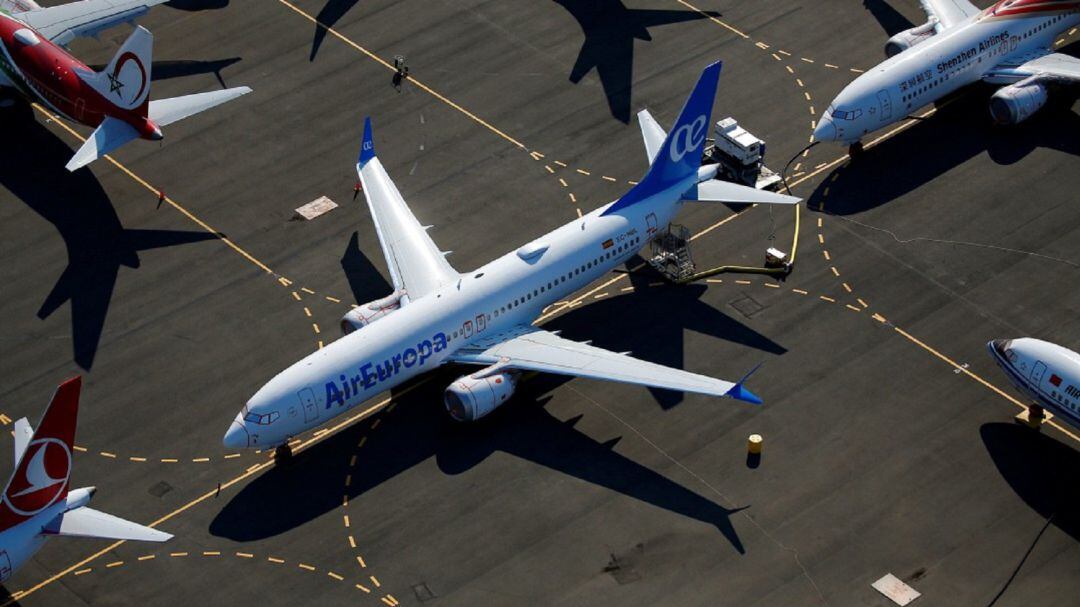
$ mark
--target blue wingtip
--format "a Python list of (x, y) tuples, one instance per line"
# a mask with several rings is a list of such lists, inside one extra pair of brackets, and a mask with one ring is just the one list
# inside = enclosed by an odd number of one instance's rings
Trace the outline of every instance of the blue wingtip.
[(375, 151), (373, 142), (372, 127), (370, 117), (365, 117), (363, 135), (361, 148), (358, 160), (358, 166), (362, 167), (368, 162), (375, 157)]
[(726, 396), (746, 402), (757, 405), (763, 404), (763, 400), (745, 387), (745, 382), (761, 367), (763, 363), (759, 363), (738, 381), (725, 395)]

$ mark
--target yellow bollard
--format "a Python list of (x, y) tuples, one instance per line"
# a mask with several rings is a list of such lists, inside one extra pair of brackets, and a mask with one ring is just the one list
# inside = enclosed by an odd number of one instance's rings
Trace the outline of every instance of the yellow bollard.
[(763, 438), (760, 434), (751, 434), (748, 439), (748, 453), (756, 455), (760, 454), (762, 450)]

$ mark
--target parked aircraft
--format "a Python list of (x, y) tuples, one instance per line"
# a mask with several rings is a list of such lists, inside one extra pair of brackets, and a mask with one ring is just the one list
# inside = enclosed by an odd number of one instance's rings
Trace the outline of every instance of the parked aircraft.
[(69, 490), (81, 379), (77, 376), (59, 385), (35, 432), (25, 417), (14, 423), (15, 470), (0, 499), (0, 582), (7, 580), (15, 571), (38, 551), (52, 535), (163, 542), (171, 538), (168, 534), (87, 507), (97, 488), (91, 487)]
[(0, 86), (14, 88), (28, 99), (41, 104), (52, 112), (96, 129), (65, 167), (73, 171), (135, 139), (161, 140), (163, 127), (251, 92), (249, 87), (240, 87), (167, 99), (150, 101), (152, 34), (138, 26), (103, 71), (95, 72), (67, 52), (62, 46), (79, 36), (92, 36), (119, 23), (131, 21), (166, 0), (85, 0), (43, 9), (29, 0), (2, 0), (0, 14)]
[[(1080, 354), (1058, 345), (1033, 338), (1018, 338), (1007, 340), (993, 340), (987, 344), (989, 351), (1017, 389), (1034, 401), (1035, 407), (1044, 408), (1080, 429)], [(1035, 414), (1042, 414), (1037, 409)]]
[(850, 146), (853, 154), (862, 150), (860, 139), (871, 133), (902, 120), (912, 110), (936, 101), (962, 87), (979, 81), (1002, 86), (990, 99), (990, 114), (997, 123), (1016, 124), (1027, 119), (1047, 102), (1052, 85), (1080, 82), (1080, 59), (1050, 51), (1060, 32), (1080, 24), (1080, 3), (1073, 0), (1002, 0), (982, 11), (966, 0), (920, 0), (928, 16), (927, 23), (896, 34), (885, 45), (887, 60), (862, 74), (838, 94), (816, 125), (813, 138), (818, 141), (834, 141)]
[(668, 135), (645, 110), (638, 114), (651, 169), (626, 195), (469, 273), (456, 272), (411, 212), (375, 154), (370, 119), (366, 120), (357, 169), (395, 288), (391, 295), (355, 308), (341, 320), (346, 336), (295, 363), (261, 388), (240, 411), (224, 436), (224, 444), (231, 448), (279, 448), (278, 455), (288, 455), (287, 439), (341, 414), (376, 395), (446, 362), (484, 367), (453, 382), (445, 392), (445, 406), (452, 417), (465, 422), (480, 419), (510, 399), (522, 371), (535, 371), (583, 377), (762, 402), (739, 382), (734, 383), (659, 365), (583, 343), (574, 342), (532, 325), (542, 310), (615, 268), (646, 246), (657, 230), (668, 224), (686, 200), (749, 203), (795, 204), (799, 199), (716, 180), (717, 165), (700, 165), (721, 64), (707, 66)]

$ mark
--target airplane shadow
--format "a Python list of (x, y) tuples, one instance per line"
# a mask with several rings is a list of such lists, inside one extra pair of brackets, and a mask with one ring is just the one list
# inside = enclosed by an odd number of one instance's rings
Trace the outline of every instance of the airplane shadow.
[[(988, 110), (989, 97), (993, 88), (976, 85), (945, 105), (934, 115), (868, 150), (855, 160), (844, 165), (835, 182), (825, 178), (807, 200), (807, 208), (814, 210), (824, 201), (826, 212), (841, 215), (852, 214), (875, 208), (913, 191), (976, 156), (985, 153), (997, 164), (1009, 165), (1020, 161), (1037, 148), (1049, 148), (1073, 155), (1080, 155), (1080, 117), (1070, 109), (1077, 96), (1063, 89), (1051, 91), (1050, 102), (1030, 119), (1018, 125), (1000, 126), (992, 124)], [(830, 191), (828, 201), (823, 200), (826, 188)]]
[(863, 0), (864, 6), (878, 22), (884, 30), (887, 36), (891, 37), (905, 30), (915, 27), (913, 23), (895, 9), (885, 0)]
[[(240, 57), (207, 61), (197, 60), (175, 60), (153, 61), (151, 69), (151, 81), (157, 81), (207, 73), (213, 73), (223, 89), (228, 87), (222, 76), (221, 71), (230, 66), (241, 61)], [(105, 70), (106, 65), (92, 65), (88, 68), (96, 72)]]
[(309, 58), (310, 63), (314, 61), (319, 50), (326, 37), (328, 28), (334, 27), (339, 20), (350, 10), (357, 4), (359, 0), (328, 0), (316, 17), (317, 22), (312, 42), (312, 46)]
[(226, 8), (229, 4), (231, 0), (169, 0), (165, 5), (178, 10), (193, 12), (204, 10), (216, 10)]
[(987, 423), (980, 427), (980, 435), (992, 460), (1004, 479), (1021, 499), (1043, 518), (1054, 516), (1053, 524), (1074, 539), (1080, 539), (1080, 451), (1049, 436), (1012, 423)]
[[(387, 416), (377, 432), (366, 433), (367, 425), (355, 425), (297, 455), (293, 463), (274, 467), (249, 483), (222, 509), (209, 526), (213, 535), (247, 543), (284, 533), (340, 506), (343, 475), (353, 474), (346, 491), (353, 499), (434, 457), (440, 472), (450, 476), (467, 472), (497, 451), (507, 453), (655, 506), (715, 526), (740, 554), (746, 552), (729, 518), (737, 510), (729, 510), (612, 450), (619, 438), (600, 443), (573, 428), (582, 415), (563, 422), (545, 411), (546, 393), (561, 379), (542, 376), (521, 383), (513, 401), (472, 425), (452, 421), (443, 409), (441, 392), (463, 369), (439, 370), (435, 378), (400, 399), (394, 412), (380, 414)], [(361, 436), (366, 436), (362, 465), (349, 468), (345, 463)]]
[(45, 319), (67, 302), (71, 302), (71, 314), (74, 360), (82, 368), (90, 370), (97, 351), (120, 266), (135, 268), (140, 266), (139, 251), (215, 239), (215, 235), (204, 232), (126, 229), (122, 225), (107, 195), (91, 171), (83, 169), (71, 174), (63, 167), (73, 152), (68, 146), (37, 122), (28, 104), (18, 103), (14, 106), (0, 111), (0, 121), (9, 140), (21, 143), (0, 148), (0, 184), (35, 212), (54, 225), (63, 239), (68, 251), (68, 264), (37, 312), (38, 318)]
[(345, 275), (356, 303), (361, 304), (386, 296), (393, 292), (393, 288), (360, 249), (358, 242), (358, 232), (353, 232), (345, 251), (340, 260), (341, 268)]
[[(665, 285), (652, 287), (647, 286), (663, 279), (649, 267), (629, 273), (630, 284), (635, 287), (634, 292), (606, 298), (571, 310), (543, 326), (549, 330), (562, 330), (562, 336), (574, 340), (592, 340), (596, 346), (615, 351), (633, 351), (635, 356), (655, 363), (686, 370), (684, 332), (689, 330), (775, 355), (785, 354), (787, 349), (700, 299), (708, 289), (703, 285)], [(683, 402), (685, 393), (651, 388), (650, 393), (665, 411)], [(730, 370), (732, 382), (749, 369), (734, 369)], [(634, 266), (645, 263), (635, 256), (627, 265)]]
[(597, 70), (612, 116), (627, 124), (630, 118), (634, 47), (635, 40), (652, 41), (648, 28), (722, 16), (716, 12), (699, 13), (694, 11), (678, 10), (628, 9), (621, 0), (553, 0), (568, 11), (579, 24), (585, 38), (569, 78), (572, 83), (577, 84), (593, 69)]

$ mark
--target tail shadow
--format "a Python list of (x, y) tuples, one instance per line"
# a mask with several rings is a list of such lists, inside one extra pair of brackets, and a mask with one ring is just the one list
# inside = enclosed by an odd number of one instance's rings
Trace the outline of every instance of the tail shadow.
[(360, 304), (386, 296), (392, 292), (393, 288), (360, 249), (358, 242), (358, 232), (353, 232), (345, 251), (340, 260), (341, 269), (345, 275), (356, 303)]
[(863, 0), (864, 6), (878, 22), (884, 30), (887, 36), (891, 37), (903, 31), (916, 27), (913, 23), (890, 5), (886, 0)]
[(328, 0), (316, 17), (316, 25), (309, 58), (310, 63), (314, 61), (318, 52), (326, 37), (329, 29), (335, 26), (336, 24), (359, 0)]

